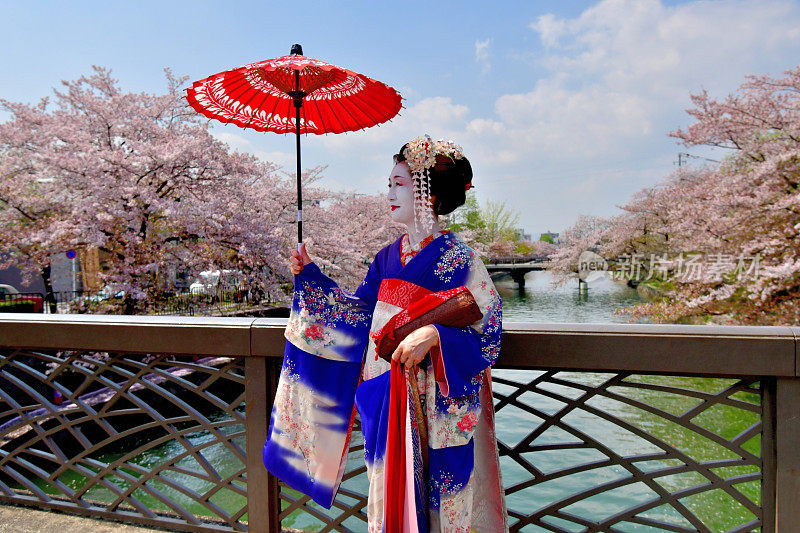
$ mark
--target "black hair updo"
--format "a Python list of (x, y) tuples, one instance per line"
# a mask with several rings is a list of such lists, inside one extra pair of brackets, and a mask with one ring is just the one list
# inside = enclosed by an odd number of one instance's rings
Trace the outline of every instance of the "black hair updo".
[[(436, 164), (428, 170), (430, 181), (430, 195), (435, 197), (433, 204), (433, 210), (436, 215), (447, 215), (466, 202), (466, 195), (467, 185), (471, 184), (473, 176), (471, 165), (466, 157), (454, 160), (440, 153), (436, 158)], [(409, 143), (405, 143), (394, 157), (395, 164), (406, 161), (404, 153)]]

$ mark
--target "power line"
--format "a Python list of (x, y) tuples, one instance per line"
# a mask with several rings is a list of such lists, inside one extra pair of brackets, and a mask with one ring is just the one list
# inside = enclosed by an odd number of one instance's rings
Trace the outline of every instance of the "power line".
[(720, 161), (688, 153), (678, 153), (677, 167), (683, 167), (685, 163), (684, 158), (690, 158), (707, 161), (717, 163), (721, 163)]

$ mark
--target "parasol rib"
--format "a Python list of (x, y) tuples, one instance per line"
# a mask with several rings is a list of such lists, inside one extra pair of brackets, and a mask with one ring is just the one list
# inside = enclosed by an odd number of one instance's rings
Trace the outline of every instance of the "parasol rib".
[[(235, 110), (233, 115), (231, 116), (233, 117), (237, 117), (242, 110), (246, 108), (249, 104), (259, 93), (254, 91), (253, 95), (245, 102), (240, 105), (238, 109)], [(240, 122), (244, 122), (243, 121), (240, 117), (239, 120)], [(246, 84), (249, 84), (246, 79), (245, 80)]]
[[(242, 78), (241, 84), (230, 90), (237, 90), (242, 87), (245, 89), (238, 95), (234, 96), (232, 92), (227, 97), (238, 102), (238, 97), (246, 93), (248, 88), (249, 83), (246, 79)], [(241, 108), (240, 106), (237, 110), (230, 109), (230, 117), (226, 120), (218, 119), (224, 124), (229, 124), (236, 116)], [(236, 83), (240, 80), (235, 80)]]

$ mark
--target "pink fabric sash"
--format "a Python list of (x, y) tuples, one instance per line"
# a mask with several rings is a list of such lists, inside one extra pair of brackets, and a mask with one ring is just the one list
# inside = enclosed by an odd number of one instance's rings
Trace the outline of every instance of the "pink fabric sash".
[(393, 360), (391, 366), (390, 402), (385, 461), (384, 523), (384, 533), (404, 533), (404, 514), (406, 491), (406, 428), (407, 392), (404, 366), (400, 363)]

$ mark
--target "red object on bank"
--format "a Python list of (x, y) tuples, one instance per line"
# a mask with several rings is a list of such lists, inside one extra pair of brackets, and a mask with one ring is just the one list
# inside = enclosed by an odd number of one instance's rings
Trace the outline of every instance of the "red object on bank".
[(302, 243), (302, 211), (300, 133), (327, 134), (360, 130), (388, 121), (396, 115), (402, 107), (400, 94), (392, 87), (356, 72), (304, 56), (300, 45), (294, 44), (289, 55), (249, 64), (213, 75), (196, 82), (187, 91), (187, 102), (196, 110), (209, 118), (260, 131), (296, 133), (298, 206), (298, 243)]

